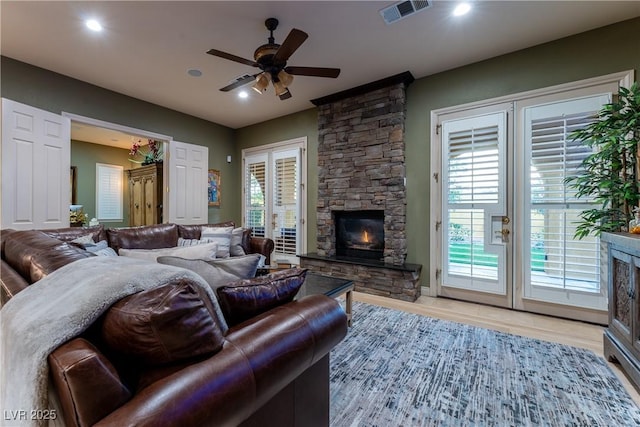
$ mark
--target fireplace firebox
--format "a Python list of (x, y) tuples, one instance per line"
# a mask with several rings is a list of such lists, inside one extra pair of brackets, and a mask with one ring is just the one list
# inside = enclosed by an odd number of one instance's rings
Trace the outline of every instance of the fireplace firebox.
[(384, 256), (385, 243), (384, 234), (384, 210), (359, 210), (357, 211), (333, 211), (335, 229), (336, 249), (336, 257), (383, 260)]

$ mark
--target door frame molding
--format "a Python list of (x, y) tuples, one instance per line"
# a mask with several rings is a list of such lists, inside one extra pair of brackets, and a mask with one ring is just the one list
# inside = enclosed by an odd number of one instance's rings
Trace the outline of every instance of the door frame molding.
[[(442, 150), (440, 116), (459, 112), (463, 114), (473, 109), (489, 108), (498, 104), (507, 103), (514, 103), (529, 98), (563, 92), (591, 86), (596, 86), (616, 79), (620, 86), (630, 87), (634, 80), (634, 70), (632, 69), (595, 77), (531, 90), (473, 102), (431, 110), (430, 115), (430, 122), (431, 126), (430, 133), (431, 148), (430, 153), (430, 201), (429, 226), (431, 231), (430, 246), (429, 281), (429, 296), (436, 297), (442, 278), (438, 271), (442, 269), (442, 259), (441, 255), (443, 234), (441, 226), (442, 222), (441, 214), (442, 208), (442, 182), (440, 178), (442, 174)], [(514, 153), (509, 153), (509, 162), (513, 164)], [(516, 238), (515, 232), (511, 237)], [(514, 276), (512, 280), (518, 280)]]
[[(174, 140), (172, 136), (162, 134), (142, 129), (132, 127), (102, 120), (63, 111), (61, 115), (70, 119), (71, 125), (75, 122), (125, 133), (138, 135), (145, 138), (163, 141), (163, 147), (162, 149), (166, 157), (169, 152), (168, 144)], [(169, 212), (170, 202), (166, 189), (167, 185), (165, 185), (165, 189), (163, 189), (163, 199), (162, 203), (168, 213)], [(169, 175), (169, 162), (163, 162), (163, 176), (168, 177)]]

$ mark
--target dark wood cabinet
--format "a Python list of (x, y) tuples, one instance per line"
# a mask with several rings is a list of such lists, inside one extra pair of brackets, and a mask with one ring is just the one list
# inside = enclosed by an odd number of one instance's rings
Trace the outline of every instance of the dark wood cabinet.
[(609, 360), (618, 362), (634, 384), (640, 391), (640, 298), (639, 294), (640, 286), (640, 236), (623, 233), (603, 233), (602, 240), (608, 244), (608, 254), (607, 271), (602, 270), (607, 279), (609, 301), (608, 305), (609, 323), (604, 335), (604, 355)]
[(162, 209), (163, 199), (163, 163), (155, 163), (135, 169), (127, 170), (129, 186), (129, 192), (130, 226), (136, 226), (157, 224), (162, 223), (163, 215)]

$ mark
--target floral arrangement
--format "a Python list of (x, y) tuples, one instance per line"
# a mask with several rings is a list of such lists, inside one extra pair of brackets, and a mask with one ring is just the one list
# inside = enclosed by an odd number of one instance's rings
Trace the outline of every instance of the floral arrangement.
[(87, 216), (83, 211), (81, 207), (80, 209), (74, 210), (70, 210), (70, 223), (73, 224), (79, 224), (77, 223), (84, 224), (87, 220)]
[(162, 142), (151, 139), (147, 139), (147, 145), (142, 145), (142, 140), (138, 139), (137, 141), (134, 141), (129, 154), (130, 156), (129, 161), (145, 165), (162, 162), (163, 160), (163, 153), (161, 147)]

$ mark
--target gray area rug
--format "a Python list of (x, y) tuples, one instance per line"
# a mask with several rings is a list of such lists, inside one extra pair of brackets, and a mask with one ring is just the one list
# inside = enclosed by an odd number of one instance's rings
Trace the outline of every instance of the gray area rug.
[(412, 426), (640, 426), (640, 410), (605, 361), (591, 351), (437, 319), (355, 302), (353, 325), (344, 341), (331, 352), (331, 427), (377, 426), (381, 427)]

